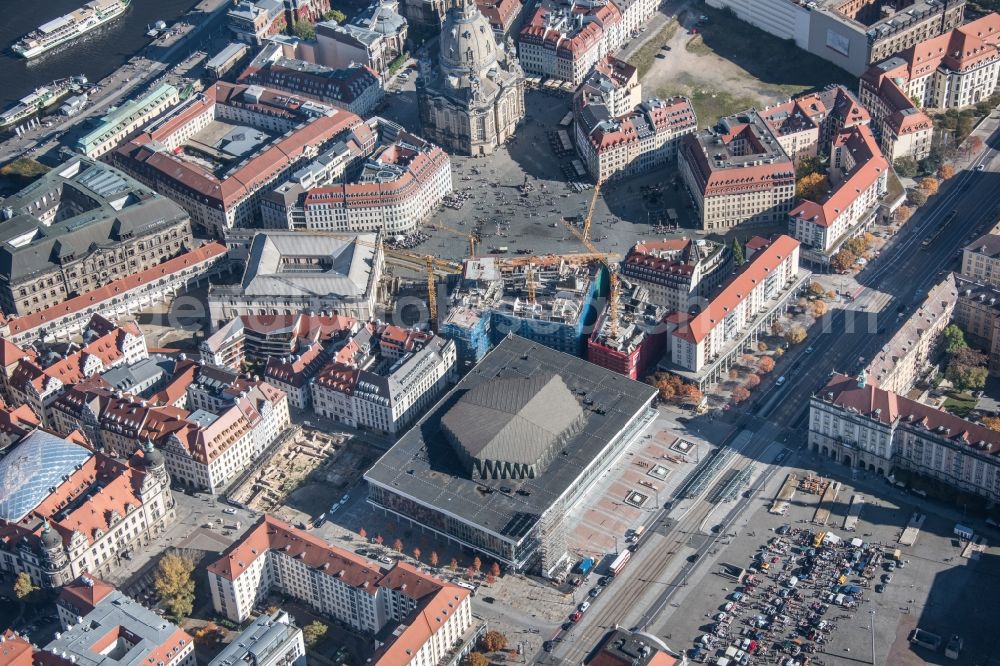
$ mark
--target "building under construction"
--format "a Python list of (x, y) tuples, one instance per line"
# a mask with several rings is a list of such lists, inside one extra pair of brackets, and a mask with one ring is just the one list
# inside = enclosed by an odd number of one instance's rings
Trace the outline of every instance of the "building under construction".
[(607, 271), (595, 261), (589, 260), (587, 254), (574, 260), (563, 256), (546, 256), (505, 260), (493, 257), (475, 257), (465, 261), (461, 285), (449, 296), (449, 309), (440, 330), (441, 334), (455, 340), (461, 364), (467, 367), (481, 360), (492, 346), (511, 333), (567, 353), (582, 357), (586, 349), (587, 338), (604, 305), (607, 295)]
[(651, 295), (647, 287), (619, 279), (618, 325), (613, 327), (607, 308), (601, 314), (587, 343), (587, 361), (634, 379), (642, 378), (651, 367), (655, 366), (664, 353), (667, 329), (664, 320), (669, 310), (664, 306), (651, 303)]

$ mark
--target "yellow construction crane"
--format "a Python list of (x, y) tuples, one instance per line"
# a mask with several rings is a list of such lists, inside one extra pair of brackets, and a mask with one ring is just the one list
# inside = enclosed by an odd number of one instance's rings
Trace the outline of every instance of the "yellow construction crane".
[(574, 226), (563, 220), (564, 225), (568, 228), (573, 235), (577, 237), (591, 253), (599, 256), (600, 260), (608, 270), (609, 276), (609, 291), (608, 314), (610, 333), (612, 338), (617, 337), (618, 329), (618, 321), (619, 287), (617, 269), (615, 264), (609, 260), (608, 255), (599, 252), (598, 248), (587, 238), (586, 233), (593, 210), (593, 202), (588, 214), (583, 233), (577, 230)]
[(533, 265), (529, 262), (526, 269), (526, 284), (529, 302), (533, 304), (536, 302), (536, 290), (533, 273)]
[(427, 293), (430, 323), (432, 330), (437, 333), (437, 313), (436, 292), (435, 259), (433, 256), (428, 255), (425, 257), (427, 268)]
[(586, 242), (589, 238), (589, 234), (592, 221), (593, 215), (599, 195), (602, 183), (599, 179), (595, 185), (594, 190), (587, 214), (583, 226), (582, 239)]
[(474, 234), (469, 234), (468, 236), (470, 252), (470, 258), (475, 258), (475, 244), (476, 242)]

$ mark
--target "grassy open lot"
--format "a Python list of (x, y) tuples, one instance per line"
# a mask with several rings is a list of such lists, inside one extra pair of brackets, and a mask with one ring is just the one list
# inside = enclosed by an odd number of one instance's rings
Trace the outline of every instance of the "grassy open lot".
[[(845, 71), (796, 47), (793, 42), (779, 39), (741, 21), (729, 12), (716, 10), (699, 3), (693, 9), (681, 13), (678, 24), (670, 25), (633, 55), (630, 62), (637, 67), (644, 87), (644, 97), (684, 95), (692, 99), (701, 127), (712, 126), (720, 117), (754, 106), (760, 107), (777, 103), (804, 92), (821, 89), (832, 83), (844, 84), (854, 91), (858, 80)], [(655, 58), (664, 44), (671, 46), (663, 58)], [(708, 22), (697, 24), (701, 14), (708, 18)]]
[(660, 52), (660, 49), (672, 39), (676, 33), (679, 25), (676, 19), (672, 19), (653, 37), (640, 48), (628, 61), (637, 68), (637, 72), (640, 79), (648, 72), (654, 63), (656, 54)]
[(945, 410), (962, 418), (966, 418), (971, 411), (976, 406), (977, 402), (976, 398), (966, 393), (952, 392), (946, 399), (942, 405)]

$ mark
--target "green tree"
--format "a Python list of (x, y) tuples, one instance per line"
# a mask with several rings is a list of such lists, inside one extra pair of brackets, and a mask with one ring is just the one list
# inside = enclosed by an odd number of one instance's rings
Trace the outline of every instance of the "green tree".
[(856, 256), (860, 256), (864, 255), (868, 248), (868, 246), (863, 237), (858, 236), (851, 238), (845, 242), (844, 247)]
[(303, 640), (307, 648), (312, 649), (325, 637), (329, 630), (329, 626), (318, 620), (314, 620), (303, 628)]
[(968, 347), (964, 337), (964, 333), (957, 325), (951, 324), (944, 329), (942, 333), (943, 339), (945, 343), (945, 352), (950, 355), (954, 354), (958, 349), (962, 349)]
[(959, 390), (979, 389), (984, 387), (988, 374), (986, 354), (967, 347), (961, 348), (954, 349), (945, 372), (945, 377)]
[(801, 159), (796, 167), (796, 174), (797, 178), (801, 178), (804, 176), (814, 172), (819, 172), (824, 170), (823, 158), (817, 155), (812, 157)]
[(799, 179), (796, 185), (796, 194), (799, 198), (813, 200), (820, 198), (827, 192), (827, 179), (825, 175), (821, 173), (815, 172), (806, 175)]
[(191, 613), (193, 609), (195, 583), (192, 576), (194, 569), (194, 561), (189, 557), (175, 553), (168, 553), (161, 558), (154, 575), (154, 587), (173, 617), (178, 621)]
[(339, 24), (345, 23), (347, 19), (346, 15), (341, 11), (336, 9), (332, 9), (323, 14), (324, 20), (331, 21), (329, 20), (335, 21)]
[(311, 23), (303, 19), (294, 21), (293, 26), (293, 32), (296, 37), (305, 40), (313, 40), (316, 36), (315, 28)]
[(893, 165), (898, 175), (905, 177), (913, 177), (917, 175), (918, 171), (918, 163), (911, 157), (900, 157), (894, 161)]
[(36, 589), (28, 573), (23, 571), (17, 574), (13, 590), (16, 597), (19, 599), (23, 600), (33, 593)]
[(734, 237), (732, 245), (732, 252), (734, 265), (741, 266), (745, 263), (745, 256), (742, 245), (739, 241), (739, 239)]
[(22, 157), (14, 160), (0, 169), (0, 175), (25, 181), (32, 181), (48, 172), (49, 168), (31, 158)]
[(928, 197), (926, 193), (919, 189), (913, 189), (909, 191), (908, 198), (911, 203), (917, 206), (921, 206), (926, 203)]

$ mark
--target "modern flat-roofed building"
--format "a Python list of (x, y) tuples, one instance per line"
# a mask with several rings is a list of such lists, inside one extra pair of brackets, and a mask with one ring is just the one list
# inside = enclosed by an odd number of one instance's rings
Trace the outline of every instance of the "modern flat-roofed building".
[(294, 528), (273, 517), (263, 515), (252, 528), (208, 567), (208, 580), (214, 609), (234, 622), (243, 622), (250, 618), (254, 606), (274, 592), (305, 604), (314, 611), (343, 623), (354, 630), (378, 637), (369, 663), (379, 666), (425, 666), (429, 664), (457, 663), (473, 648), (486, 625), (472, 614), (469, 590), (433, 577), (404, 562), (398, 562), (387, 570), (352, 552), (327, 543), (311, 533)]
[(240, 63), (250, 50), (247, 43), (231, 42), (205, 63), (205, 70), (208, 75), (215, 79), (220, 79), (227, 74)]
[(138, 180), (175, 201), (186, 210), (196, 225), (220, 237), (224, 231), (236, 227), (252, 227), (260, 223), (259, 197), (274, 184), (284, 179), (301, 164), (319, 154), (332, 142), (363, 122), (357, 115), (307, 98), (259, 86), (218, 82), (204, 92), (192, 96), (171, 112), (146, 127), (133, 139), (109, 154), (109, 161)]
[(830, 152), (830, 164), (828, 177), (833, 189), (819, 201), (803, 200), (789, 214), (789, 234), (813, 252), (808, 253), (812, 260), (827, 266), (830, 257), (837, 252), (846, 240), (861, 233), (875, 222), (881, 200), (887, 194), (890, 166), (884, 157), (869, 127), (864, 124), (840, 131), (833, 140)]
[(731, 11), (740, 19), (782, 39), (792, 40), (801, 48), (840, 67), (855, 76), (860, 76), (870, 64), (881, 61), (922, 41), (950, 31), (962, 23), (966, 0), (901, 0), (893, 3), (876, 0), (817, 0), (810, 2), (791, 0), (707, 0), (710, 6)]
[(208, 297), (211, 320), (217, 324), (242, 315), (293, 315), (309, 310), (321, 312), (327, 311), (365, 321), (374, 316), (384, 264), (380, 236), (376, 234), (337, 235), (290, 231), (269, 231), (254, 234), (243, 278), (238, 285), (218, 285), (210, 288)]
[(667, 368), (702, 388), (718, 381), (735, 362), (746, 346), (756, 344), (757, 336), (768, 331), (770, 326), (795, 300), (808, 283), (809, 271), (799, 269), (799, 242), (783, 234), (754, 255), (730, 281), (695, 315), (685, 319), (670, 335), (671, 365)]
[(864, 469), (883, 476), (913, 474), (983, 498), (991, 502), (1000, 501), (1000, 433), (949, 413), (878, 387), (862, 373), (856, 379), (837, 374), (810, 399), (808, 444), (811, 451), (831, 458), (851, 468)]
[(622, 275), (629, 280), (648, 288), (651, 302), (665, 307), (668, 312), (686, 312), (695, 306), (700, 306), (732, 272), (732, 254), (728, 246), (711, 240), (682, 238), (658, 241), (644, 241), (636, 243), (627, 254), (621, 265)]
[(795, 200), (795, 168), (769, 125), (755, 109), (722, 119), (716, 127), (684, 136), (679, 153), (679, 167), (684, 183), (694, 198), (696, 215), (705, 231), (724, 231), (745, 224), (784, 224)]
[(108, 165), (81, 156), (70, 159), (13, 195), (0, 202), (0, 241), (0, 307), (5, 315), (28, 315), (65, 302), (73, 297), (150, 268), (187, 251), (193, 243), (190, 221), (184, 210), (172, 201)]
[(106, 575), (121, 564), (124, 556), (148, 545), (175, 520), (174, 502), (162, 453), (148, 446), (123, 461), (92, 449), (86, 439), (77, 431), (64, 438), (37, 428), (21, 439), (0, 461), (0, 570), (11, 576), (27, 573), (35, 586), (57, 589), (84, 574)]
[(302, 630), (296, 626), (294, 619), (286, 611), (279, 610), (259, 616), (215, 657), (207, 666), (306, 666), (307, 662)]
[(460, 547), (472, 549), (511, 568), (557, 577), (567, 567), (566, 535), (582, 517), (581, 499), (600, 476), (645, 429), (654, 413), (649, 407), (656, 392), (655, 388), (512, 334), (503, 340), (365, 474), (371, 505), (417, 529), (430, 531)]
[(150, 121), (158, 117), (180, 102), (179, 91), (171, 84), (162, 84), (139, 99), (128, 101), (110, 111), (100, 118), (96, 127), (78, 139), (75, 145), (76, 150), (90, 158), (98, 158), (118, 146), (117, 145)]

